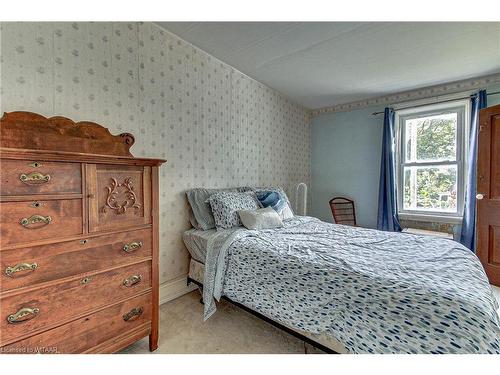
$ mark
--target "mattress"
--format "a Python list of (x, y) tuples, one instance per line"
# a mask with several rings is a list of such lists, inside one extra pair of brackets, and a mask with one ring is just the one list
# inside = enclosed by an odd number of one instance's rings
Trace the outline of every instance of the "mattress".
[(188, 230), (183, 233), (183, 241), (189, 252), (192, 258), (198, 261), (198, 262), (205, 263), (206, 256), (207, 252), (207, 246), (208, 240), (212, 237), (217, 233), (216, 229), (204, 230), (196, 229), (192, 229)]

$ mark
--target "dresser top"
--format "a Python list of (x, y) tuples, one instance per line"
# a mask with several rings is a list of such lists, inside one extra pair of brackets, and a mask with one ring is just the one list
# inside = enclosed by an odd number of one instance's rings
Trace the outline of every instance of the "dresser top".
[(48, 118), (32, 112), (17, 111), (5, 113), (0, 120), (0, 150), (3, 157), (15, 157), (19, 154), (24, 158), (31, 154), (35, 157), (56, 160), (75, 160), (97, 162), (116, 162), (126, 164), (134, 163), (135, 164), (158, 165), (166, 161), (161, 159), (135, 158), (130, 152), (130, 148), (135, 142), (134, 136), (128, 132), (117, 135), (112, 135), (107, 128), (96, 123), (87, 121), (75, 122), (65, 117), (57, 116)]

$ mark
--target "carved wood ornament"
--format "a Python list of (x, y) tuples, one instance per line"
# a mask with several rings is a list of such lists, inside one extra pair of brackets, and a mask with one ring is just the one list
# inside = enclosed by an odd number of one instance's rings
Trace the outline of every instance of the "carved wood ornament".
[[(136, 195), (133, 188), (131, 178), (125, 178), (125, 179), (122, 183), (118, 183), (118, 182), (115, 178), (111, 178), (110, 186), (107, 187), (107, 196), (105, 205), (101, 209), (101, 213), (107, 213), (108, 208), (109, 209), (113, 210), (116, 214), (121, 215), (125, 213), (128, 208), (140, 209), (142, 203), (139, 203)], [(120, 196), (122, 198), (120, 201)]]
[(132, 134), (124, 133), (117, 135), (112, 135), (108, 129), (96, 123), (85, 121), (79, 122), (60, 116), (47, 118), (39, 114), (21, 111), (4, 113), (0, 121), (0, 147), (23, 149), (44, 150), (51, 150), (119, 156), (131, 157), (132, 155), (129, 150), (135, 140)]

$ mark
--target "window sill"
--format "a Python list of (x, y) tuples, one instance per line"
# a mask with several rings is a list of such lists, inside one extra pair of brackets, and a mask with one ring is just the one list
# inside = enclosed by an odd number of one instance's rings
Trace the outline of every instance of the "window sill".
[(453, 234), (449, 233), (435, 231), (427, 230), (412, 228), (406, 228), (401, 231), (404, 233), (408, 233), (421, 235), (425, 235), (438, 237), (442, 238), (453, 239)]
[(456, 224), (462, 224), (462, 217), (450, 216), (433, 215), (417, 214), (399, 213), (398, 216), (400, 219), (407, 220), (419, 221), (439, 223)]

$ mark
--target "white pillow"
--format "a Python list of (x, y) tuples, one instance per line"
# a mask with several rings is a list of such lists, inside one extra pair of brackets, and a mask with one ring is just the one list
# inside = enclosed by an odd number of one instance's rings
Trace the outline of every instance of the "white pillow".
[(283, 223), (281, 219), (279, 214), (271, 207), (264, 208), (255, 210), (239, 210), (238, 213), (242, 223), (247, 229), (256, 230), (275, 228), (283, 227)]
[(284, 220), (286, 220), (294, 218), (294, 215), (288, 203), (287, 203), (283, 209), (280, 214), (280, 217)]

